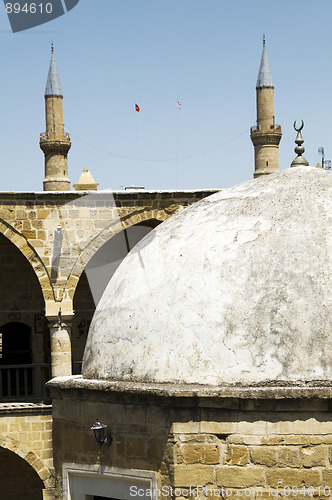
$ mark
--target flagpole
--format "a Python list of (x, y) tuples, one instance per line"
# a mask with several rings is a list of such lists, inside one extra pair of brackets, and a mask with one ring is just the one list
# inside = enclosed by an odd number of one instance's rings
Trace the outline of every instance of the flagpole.
[(136, 122), (136, 149), (138, 155), (138, 147), (139, 143), (138, 136), (138, 115), (137, 113)]
[(179, 109), (177, 109), (176, 132), (176, 165), (175, 178), (176, 186), (178, 183), (178, 167), (179, 149)]
[[(136, 156), (139, 157), (139, 138), (138, 123), (139, 118), (138, 116), (140, 109), (140, 108), (135, 102), (135, 111), (137, 116), (136, 119)], [(139, 178), (139, 163), (137, 160), (136, 165), (136, 176), (137, 180), (134, 182), (137, 184), (141, 184)]]
[(179, 155), (179, 115), (181, 108), (181, 104), (179, 100), (177, 102), (177, 112), (176, 129), (176, 174), (175, 172), (176, 186), (178, 183), (179, 178), (178, 180), (179, 169), (178, 165)]

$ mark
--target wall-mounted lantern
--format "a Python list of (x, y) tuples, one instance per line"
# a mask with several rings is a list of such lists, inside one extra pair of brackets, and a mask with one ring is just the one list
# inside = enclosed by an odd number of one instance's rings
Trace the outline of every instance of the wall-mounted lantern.
[(91, 428), (94, 432), (95, 438), (100, 447), (101, 448), (103, 444), (105, 444), (109, 446), (112, 444), (112, 438), (110, 434), (106, 432), (107, 428), (107, 425), (103, 424), (97, 419), (96, 421)]

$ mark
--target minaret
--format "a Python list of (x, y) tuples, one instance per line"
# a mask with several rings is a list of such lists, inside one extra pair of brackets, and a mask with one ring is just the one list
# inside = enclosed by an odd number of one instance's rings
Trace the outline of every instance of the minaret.
[(265, 35), (263, 38), (263, 49), (260, 67), (256, 87), (257, 117), (257, 125), (251, 128), (251, 137), (255, 150), (255, 168), (254, 177), (274, 173), (279, 171), (279, 166), (278, 147), (282, 134), (280, 125), (275, 125), (274, 106), (274, 88), (265, 45)]
[(66, 191), (70, 190), (70, 181), (68, 177), (68, 171), (67, 156), (71, 143), (69, 134), (64, 132), (63, 117), (63, 96), (59, 77), (55, 61), (53, 44), (50, 64), (45, 93), (46, 132), (40, 135), (40, 147), (44, 153), (45, 157), (45, 178), (43, 182), (43, 187), (44, 191)]

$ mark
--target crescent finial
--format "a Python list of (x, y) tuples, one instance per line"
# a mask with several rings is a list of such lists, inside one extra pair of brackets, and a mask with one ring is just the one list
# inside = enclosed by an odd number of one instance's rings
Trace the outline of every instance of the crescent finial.
[(294, 127), (295, 131), (300, 132), (303, 128), (304, 126), (304, 122), (302, 118), (301, 121), (302, 122), (300, 127), (298, 129), (296, 126), (296, 119), (294, 122)]

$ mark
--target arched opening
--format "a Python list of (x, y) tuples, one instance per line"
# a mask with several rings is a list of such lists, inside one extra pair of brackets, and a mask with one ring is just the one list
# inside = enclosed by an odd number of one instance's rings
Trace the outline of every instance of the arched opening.
[(32, 396), (33, 392), (33, 374), (29, 366), (32, 362), (31, 337), (31, 327), (23, 323), (14, 321), (5, 324), (0, 327), (0, 340), (2, 347), (2, 352), (0, 360), (1, 372), (1, 383), (2, 397), (8, 399), (16, 399), (25, 396)]
[(74, 363), (73, 373), (79, 373), (87, 336), (92, 317), (96, 307), (101, 298), (104, 291), (116, 270), (130, 250), (144, 237), (153, 229), (160, 224), (159, 220), (151, 219), (125, 229), (106, 242), (95, 254), (90, 260), (81, 276), (75, 292), (74, 301), (74, 307), (75, 315), (72, 327), (72, 351)]
[(43, 500), (43, 495), (42, 491), (44, 487), (43, 483), (34, 469), (23, 459), (11, 451), (0, 447), (0, 472), (1, 498), (8, 500)]
[(49, 366), (50, 350), (49, 333), (44, 313), (44, 301), (39, 281), (31, 265), (22, 253), (7, 238), (0, 234), (0, 331), (2, 339), (2, 357), (0, 361), (0, 401), (13, 400), (42, 400), (45, 395), (45, 381), (49, 379)]

